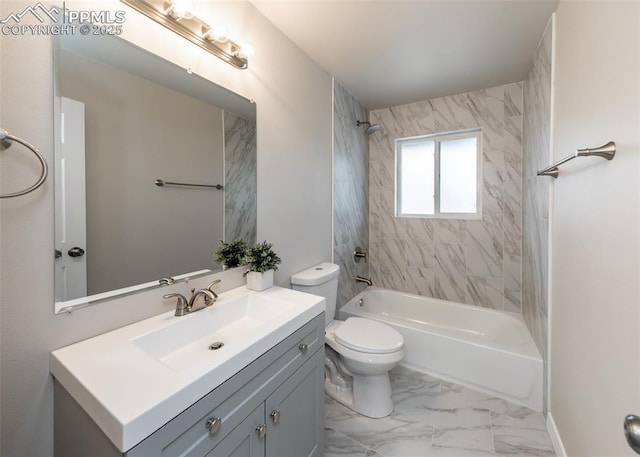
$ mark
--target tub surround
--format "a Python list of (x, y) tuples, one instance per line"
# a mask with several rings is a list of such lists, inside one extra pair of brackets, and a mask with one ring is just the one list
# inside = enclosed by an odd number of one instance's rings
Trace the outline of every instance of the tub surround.
[(333, 184), (334, 188), (334, 262), (340, 266), (340, 274), (338, 288), (338, 307), (342, 306), (367, 286), (355, 281), (356, 276), (369, 277), (369, 262), (355, 262), (353, 254), (356, 247), (360, 245), (366, 253), (369, 249), (368, 199), (369, 185), (369, 138), (364, 128), (356, 126), (356, 120), (364, 120), (368, 117), (366, 110), (347, 90), (334, 80), (334, 136), (333, 140), (334, 174)]
[(496, 396), (538, 411), (542, 411), (543, 376), (542, 359), (522, 318), (514, 314), (383, 289), (369, 287), (340, 309), (340, 318), (359, 317), (380, 321), (397, 330), (404, 337), (406, 354), (401, 365)]
[[(522, 124), (523, 120), (522, 82), (379, 110), (371, 111), (371, 121), (380, 124), (380, 130), (371, 135), (369, 217), (370, 230), (371, 276), (376, 286), (458, 302), (520, 313), (522, 306), (521, 258), (522, 252)], [(482, 220), (394, 218), (394, 140), (398, 138), (473, 128), (482, 127)]]
[(537, 170), (543, 169), (553, 162), (550, 150), (551, 146), (551, 109), (552, 63), (551, 59), (553, 31), (551, 19), (533, 59), (530, 70), (524, 83), (524, 120), (523, 205), (523, 302), (522, 313), (537, 346), (547, 365), (548, 325), (548, 300), (549, 274), (548, 270), (549, 254), (549, 202), (552, 179), (545, 179), (536, 175)]

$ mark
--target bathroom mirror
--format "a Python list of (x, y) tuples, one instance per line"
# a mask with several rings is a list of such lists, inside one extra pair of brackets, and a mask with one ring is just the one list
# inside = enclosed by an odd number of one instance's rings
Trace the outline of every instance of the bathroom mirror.
[(55, 313), (103, 301), (116, 296), (159, 287), (163, 281), (182, 280), (221, 269), (213, 255), (221, 239), (232, 240), (240, 238), (254, 244), (256, 233), (256, 106), (248, 100), (115, 36), (60, 36), (55, 49), (55, 151), (54, 155), (55, 211)]

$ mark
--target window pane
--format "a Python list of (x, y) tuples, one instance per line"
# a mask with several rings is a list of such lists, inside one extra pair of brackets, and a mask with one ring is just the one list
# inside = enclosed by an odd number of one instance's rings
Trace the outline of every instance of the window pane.
[(440, 144), (440, 213), (475, 213), (477, 209), (477, 137), (451, 140), (443, 140)]
[(434, 200), (434, 191), (435, 187), (434, 176), (434, 164), (435, 142), (430, 140), (418, 142), (413, 141), (400, 144), (400, 161), (398, 169), (400, 186), (399, 214), (434, 214), (435, 209)]

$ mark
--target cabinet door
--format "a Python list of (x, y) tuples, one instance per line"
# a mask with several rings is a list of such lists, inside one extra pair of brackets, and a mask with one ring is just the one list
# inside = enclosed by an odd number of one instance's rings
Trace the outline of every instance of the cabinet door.
[(324, 453), (324, 391), (323, 387), (324, 379), (324, 350), (320, 349), (272, 394), (266, 401), (266, 411), (268, 428), (266, 457), (322, 457)]
[(261, 425), (264, 425), (264, 404), (261, 404), (243, 421), (232, 431), (209, 453), (204, 457), (264, 457), (265, 449), (265, 437), (260, 437), (256, 429)]

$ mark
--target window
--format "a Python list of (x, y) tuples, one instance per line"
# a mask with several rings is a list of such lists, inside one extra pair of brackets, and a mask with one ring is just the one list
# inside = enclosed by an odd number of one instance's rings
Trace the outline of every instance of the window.
[(480, 154), (481, 130), (472, 130), (407, 138), (396, 139), (396, 216), (405, 217), (478, 218), (481, 216), (479, 186), (481, 181), (480, 170)]

